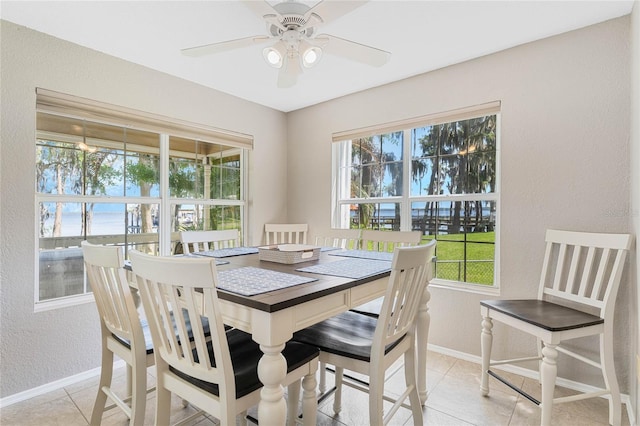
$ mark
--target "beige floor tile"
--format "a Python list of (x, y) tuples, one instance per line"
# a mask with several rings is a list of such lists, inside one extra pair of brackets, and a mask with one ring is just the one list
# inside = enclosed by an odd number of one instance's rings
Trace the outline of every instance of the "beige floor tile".
[[(472, 426), (473, 424), (462, 420), (455, 417), (450, 414), (444, 413), (434, 409), (428, 407), (423, 410), (424, 425), (444, 426)], [(413, 425), (411, 418), (406, 424), (406, 426), (410, 426)]]
[[(608, 400), (603, 398), (593, 398), (589, 399), (556, 405), (553, 410), (552, 417), (554, 424), (571, 426), (580, 424), (589, 425), (608, 425), (609, 407)], [(533, 403), (521, 397), (516, 408), (514, 415), (513, 424), (516, 425), (539, 424), (540, 414), (540, 409)], [(540, 385), (537, 380), (525, 379), (523, 387), (523, 390), (540, 401), (541, 395), (541, 390)], [(556, 386), (554, 393), (554, 397), (559, 397), (573, 395), (580, 392), (558, 386)], [(629, 425), (629, 420), (624, 403), (621, 408), (622, 412), (622, 425)]]
[(457, 418), (475, 425), (484, 425), (491, 426), (508, 425), (517, 400), (517, 396), (495, 390), (489, 397), (482, 397), (479, 387), (474, 378), (459, 378), (446, 375), (437, 385), (430, 395), (427, 401), (427, 406), (434, 409), (451, 415)]
[(65, 396), (55, 399), (39, 398), (14, 404), (8, 407), (3, 408), (0, 414), (0, 423), (4, 426), (84, 426), (88, 425), (87, 419), (83, 416), (69, 397)]
[[(429, 395), (423, 410), (424, 424), (442, 426), (479, 426), (486, 425), (533, 426), (539, 424), (540, 414), (539, 408), (496, 380), (491, 378), (491, 392), (489, 397), (482, 397), (479, 389), (480, 366), (476, 364), (429, 351), (427, 362), (427, 383)], [(97, 391), (98, 381), (97, 377), (3, 408), (0, 414), (0, 425), (5, 426), (46, 426), (50, 425), (87, 426)], [(320, 404), (317, 424), (323, 426), (365, 426), (369, 424), (367, 395), (356, 390), (346, 387), (344, 391), (342, 412), (335, 417), (333, 413), (333, 397), (328, 398)], [(608, 401), (602, 397), (588, 400), (554, 406), (553, 425), (566, 426), (605, 426), (608, 422)], [(505, 377), (515, 384), (522, 383), (525, 390), (538, 398), (540, 394), (539, 382), (513, 374), (503, 373)], [(385, 388), (390, 395), (398, 395), (404, 388), (404, 371), (400, 369), (388, 379)], [(108, 426), (128, 426), (127, 417), (116, 408), (103, 415), (103, 425)], [(181, 399), (174, 396), (171, 408), (172, 422), (187, 417), (196, 411), (194, 407), (183, 408)], [(413, 420), (409, 410), (401, 408), (392, 421), (392, 425), (413, 426)], [(152, 425), (155, 417), (155, 392), (147, 396), (145, 424)], [(119, 392), (125, 389), (125, 368), (114, 370), (114, 386)], [(220, 426), (217, 420), (208, 415), (199, 417), (192, 422), (191, 426)], [(626, 406), (622, 406), (622, 426), (629, 426)], [(557, 395), (571, 395), (573, 391), (557, 387)], [(155, 384), (153, 369), (148, 369), (149, 385)], [(327, 374), (327, 385), (333, 386), (334, 374)], [(257, 418), (257, 408), (253, 407), (248, 413)], [(237, 418), (237, 426), (244, 425), (243, 419)]]

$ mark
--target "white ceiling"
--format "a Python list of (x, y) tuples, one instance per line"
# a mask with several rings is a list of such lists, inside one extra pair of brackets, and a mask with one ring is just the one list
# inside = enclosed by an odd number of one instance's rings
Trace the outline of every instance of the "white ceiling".
[[(294, 88), (276, 88), (277, 70), (268, 66), (261, 55), (264, 44), (198, 58), (185, 57), (179, 50), (183, 48), (267, 33), (264, 21), (240, 1), (2, 1), (0, 7), (1, 18), (66, 40), (282, 111), (290, 111), (478, 57), (521, 44), (625, 15), (631, 12), (634, 0), (572, 1), (424, 1), (373, 0), (347, 14), (318, 28), (318, 33), (326, 33), (392, 52), (391, 61), (378, 69), (343, 58), (324, 55), (320, 63), (300, 76)], [(303, 1), (311, 7), (318, 1)]]

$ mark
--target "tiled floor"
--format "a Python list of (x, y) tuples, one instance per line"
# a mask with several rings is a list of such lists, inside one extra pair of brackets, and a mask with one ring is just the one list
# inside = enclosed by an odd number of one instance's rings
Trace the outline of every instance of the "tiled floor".
[[(424, 411), (424, 424), (443, 426), (480, 425), (539, 425), (539, 408), (505, 386), (493, 380), (489, 398), (482, 397), (479, 390), (480, 368), (478, 364), (450, 357), (434, 352), (428, 352), (428, 383), (429, 397)], [(58, 425), (63, 426), (87, 425), (97, 389), (98, 378), (94, 378), (35, 398), (6, 407), (0, 413), (0, 425), (5, 426), (27, 425), (32, 426)], [(327, 398), (319, 407), (318, 425), (368, 425), (367, 395), (345, 386), (343, 394), (343, 407), (339, 415), (333, 416), (333, 397)], [(605, 399), (596, 398), (578, 402), (563, 404), (554, 408), (553, 425), (595, 426), (608, 424), (608, 404)], [(523, 384), (525, 389), (534, 396), (540, 396), (539, 386), (536, 381), (507, 373), (508, 378), (515, 384)], [(103, 425), (128, 425), (127, 418), (116, 408), (103, 415)], [(174, 397), (172, 408), (172, 423), (195, 412), (192, 407), (183, 408), (181, 401)], [(413, 425), (409, 410), (401, 408), (392, 421), (391, 425)], [(389, 379), (386, 386), (390, 394), (403, 386), (403, 373), (401, 369)], [(148, 395), (146, 414), (147, 423), (152, 425), (154, 417), (155, 393)], [(218, 425), (215, 420), (207, 417), (200, 417), (192, 424), (200, 426)], [(118, 389), (124, 389), (124, 369), (120, 368), (115, 372)], [(624, 404), (622, 415), (623, 425), (630, 425)], [(149, 382), (154, 383), (153, 369), (149, 368)], [(570, 391), (558, 388), (555, 393), (571, 394)], [(333, 375), (328, 375), (329, 382)]]

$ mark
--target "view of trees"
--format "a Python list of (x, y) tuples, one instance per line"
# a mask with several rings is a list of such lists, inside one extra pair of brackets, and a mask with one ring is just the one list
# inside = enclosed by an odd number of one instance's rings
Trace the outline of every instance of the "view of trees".
[[(61, 127), (67, 123), (72, 123), (68, 134), (56, 132), (36, 140), (36, 180), (38, 193), (78, 196), (129, 196), (145, 198), (158, 197), (160, 178), (159, 153), (159, 136), (144, 132), (134, 132), (114, 126), (96, 125), (87, 126), (83, 121), (63, 118), (40, 113), (38, 119), (48, 127)], [(240, 155), (237, 150), (231, 155), (223, 156), (222, 150), (212, 157), (193, 154), (215, 147), (220, 150), (230, 148), (203, 142), (171, 139), (172, 153), (169, 162), (169, 189), (171, 198), (195, 200), (217, 199), (240, 200)], [(176, 203), (173, 208), (175, 230), (187, 227), (195, 229), (214, 229), (228, 220), (232, 220), (234, 226), (240, 228), (240, 210), (235, 206), (205, 206), (197, 209), (191, 204)], [(91, 235), (95, 209), (99, 203), (90, 202), (57, 202), (40, 203), (40, 237), (58, 237), (62, 235), (63, 213), (73, 207), (80, 216), (81, 227), (78, 235)], [(131, 211), (122, 211), (123, 230), (127, 224), (128, 232), (145, 233), (155, 232), (158, 222), (157, 204), (151, 203), (132, 203), (122, 207)], [(188, 224), (181, 220), (184, 208), (191, 210)], [(91, 135), (91, 147), (84, 143), (90, 138), (86, 135)], [(180, 150), (186, 150), (181, 157)]]
[[(496, 143), (496, 115), (491, 115), (467, 120), (438, 124), (412, 130), (411, 177), (412, 196), (456, 194), (491, 193), (495, 191)], [(351, 189), (351, 198), (393, 197), (402, 195), (402, 143), (403, 131), (352, 140)], [(426, 201), (417, 227), (428, 234), (433, 234), (438, 230), (443, 231), (439, 222), (446, 222), (446, 234), (486, 230), (490, 228), (483, 213), (483, 203), (479, 201), (471, 202), (455, 201), (447, 213), (449, 218), (444, 219), (437, 201)], [(356, 223), (363, 227), (370, 226), (372, 218), (380, 214), (378, 204), (356, 204)], [(395, 202), (393, 227), (399, 229), (399, 204)]]

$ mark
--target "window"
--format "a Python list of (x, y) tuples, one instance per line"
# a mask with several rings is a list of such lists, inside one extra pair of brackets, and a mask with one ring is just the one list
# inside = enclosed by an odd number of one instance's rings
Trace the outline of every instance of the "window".
[(333, 161), (334, 165), (334, 188), (333, 227), (391, 230), (420, 230), (424, 241), (437, 239), (435, 277), (439, 282), (493, 286), (497, 285), (495, 276), (496, 240), (499, 189), (498, 182), (498, 169), (499, 102), (478, 107), (366, 129), (334, 135)]
[[(59, 301), (63, 298), (91, 293), (85, 277), (80, 243), (84, 240), (100, 244), (112, 244), (122, 246), (126, 252), (133, 248), (149, 253), (167, 255), (180, 252), (179, 231), (238, 228), (243, 236), (245, 208), (244, 167), (251, 140), (244, 144), (230, 138), (226, 140), (214, 131), (202, 131), (201, 125), (195, 130), (188, 124), (168, 121), (163, 117), (144, 116), (144, 120), (135, 120), (135, 113), (122, 109), (126, 117), (111, 113), (117, 108), (74, 98), (71, 107), (68, 102), (71, 97), (39, 90), (36, 123), (36, 207), (39, 269), (37, 283), (36, 302)], [(96, 118), (96, 107), (111, 115)], [(64, 108), (60, 107), (61, 99), (65, 100)]]

